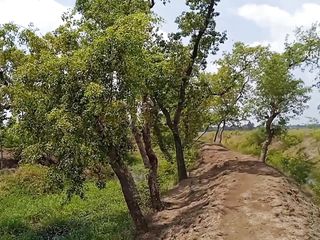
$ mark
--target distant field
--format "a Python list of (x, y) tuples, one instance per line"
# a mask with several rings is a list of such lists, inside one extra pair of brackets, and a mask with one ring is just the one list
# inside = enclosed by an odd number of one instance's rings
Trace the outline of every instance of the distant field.
[[(287, 134), (280, 138), (276, 138), (273, 142), (271, 148), (271, 152), (275, 150), (281, 150), (289, 154), (292, 153), (298, 153), (296, 152), (304, 153), (312, 160), (320, 160), (320, 129), (290, 129)], [(263, 135), (260, 131), (256, 130), (246, 131), (240, 131), (237, 130), (233, 131), (225, 131), (223, 140), (223, 144), (228, 147), (234, 150), (237, 150), (243, 153), (254, 155), (258, 156), (260, 152), (261, 143), (264, 139)], [(204, 142), (212, 142), (214, 134), (214, 132), (208, 132), (200, 139)]]

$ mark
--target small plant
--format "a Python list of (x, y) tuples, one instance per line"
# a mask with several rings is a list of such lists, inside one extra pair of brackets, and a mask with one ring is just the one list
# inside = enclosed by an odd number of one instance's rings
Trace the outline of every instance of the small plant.
[(161, 160), (159, 164), (159, 180), (160, 188), (162, 192), (165, 192), (174, 186), (177, 182), (177, 172), (176, 167), (174, 163), (171, 163), (165, 160)]
[(299, 144), (303, 141), (303, 136), (301, 136), (297, 134), (292, 134), (288, 133), (281, 136), (281, 141), (283, 144), (286, 150), (287, 149), (291, 147), (295, 146)]
[(265, 134), (264, 129), (260, 128), (259, 128), (252, 131), (241, 131), (243, 132), (237, 131), (229, 133), (228, 133), (224, 143), (226, 146), (239, 151), (243, 153), (257, 156), (259, 155), (261, 150), (261, 146), (264, 140), (265, 136)]
[(311, 173), (312, 168), (312, 164), (307, 158), (304, 154), (301, 153), (295, 156), (288, 156), (283, 154), (282, 152), (274, 150), (269, 153), (268, 162), (275, 167), (281, 170), (293, 178), (300, 184), (305, 184), (307, 183)]
[(33, 165), (27, 164), (19, 167), (16, 172), (11, 174), (5, 175), (0, 176), (0, 193), (4, 195), (15, 193), (18, 194), (24, 194), (34, 196), (45, 194), (48, 190), (47, 178), (48, 174), (48, 168), (38, 165)]
[(312, 131), (311, 136), (318, 142), (320, 142), (320, 129), (319, 129)]

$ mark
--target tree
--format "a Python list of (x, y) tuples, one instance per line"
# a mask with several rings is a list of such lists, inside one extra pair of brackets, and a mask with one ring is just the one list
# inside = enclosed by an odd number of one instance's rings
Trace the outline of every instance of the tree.
[[(320, 67), (320, 57), (319, 59), (320, 53), (320, 23), (314, 23), (309, 29), (305, 29), (301, 27), (296, 29), (295, 34), (295, 38), (293, 42), (285, 42), (285, 54), (291, 68), (299, 68), (303, 70), (308, 67), (311, 72), (315, 71), (317, 75), (315, 79), (319, 80), (320, 72), (317, 72)], [(320, 88), (319, 82), (317, 84)]]
[[(135, 109), (134, 113), (131, 116), (131, 126), (133, 134), (145, 167), (148, 171), (148, 182), (151, 204), (152, 208), (157, 211), (161, 211), (164, 207), (161, 201), (159, 184), (158, 181), (158, 158), (155, 153), (153, 149), (151, 135), (151, 131), (153, 123), (153, 108), (151, 100), (147, 96), (143, 96), (141, 104), (141, 108)], [(138, 119), (141, 125), (140, 127), (137, 125)], [(140, 120), (139, 117), (139, 112), (141, 113)]]
[[(35, 156), (40, 152), (47, 152), (58, 158), (57, 170), (63, 174), (62, 178), (69, 187), (68, 191), (69, 195), (76, 194), (83, 195), (82, 185), (85, 180), (84, 170), (88, 165), (97, 163), (110, 164), (120, 182), (126, 203), (138, 231), (147, 229), (147, 225), (139, 205), (139, 195), (133, 179), (126, 164), (126, 159), (131, 148), (129, 123), (128, 106), (137, 96), (136, 91), (140, 86), (137, 80), (143, 66), (143, 52), (144, 44), (150, 36), (149, 28), (151, 19), (142, 1), (133, 1), (135, 7), (129, 6), (129, 15), (125, 4), (114, 1), (115, 6), (108, 6), (113, 14), (107, 16), (101, 15), (95, 15), (103, 18), (104, 29), (92, 27), (99, 22), (86, 21), (86, 13), (79, 22), (69, 16), (65, 16), (65, 24), (53, 32), (41, 37), (29, 29), (22, 32), (18, 39), (23, 45), (24, 54), (19, 66), (10, 74), (11, 80), (14, 84), (8, 88), (12, 104), (13, 117), (18, 118), (22, 130), (21, 134), (29, 135), (29, 143), (24, 148), (24, 156)], [(98, 3), (90, 2), (89, 14), (92, 9), (97, 10)]]
[[(213, 94), (211, 104), (212, 119), (212, 123), (217, 124), (216, 132), (214, 136), (214, 142), (221, 143), (222, 141), (222, 137), (226, 124), (242, 120), (242, 114), (243, 116), (242, 107), (240, 102), (242, 99), (243, 95), (249, 84), (244, 79), (243, 75), (239, 73), (236, 77), (232, 72), (232, 69), (226, 66), (219, 67), (218, 73), (211, 75), (212, 74), (207, 74), (206, 78), (210, 79), (211, 83), (212, 92), (222, 92), (222, 94)], [(223, 92), (223, 89), (227, 89), (227, 91)]]
[[(180, 181), (187, 177), (180, 129), (184, 111), (192, 99), (196, 84), (191, 84), (200, 69), (205, 67), (205, 61), (210, 51), (215, 52), (218, 41), (223, 42), (225, 35), (216, 32), (214, 18), (218, 15), (214, 9), (218, 1), (187, 1), (190, 11), (184, 12), (178, 20), (180, 32), (171, 35), (170, 40), (165, 41), (155, 33), (159, 19), (150, 11), (156, 1), (136, 0), (132, 1), (108, 0), (78, 0), (72, 12), (63, 16), (64, 24), (54, 31), (40, 37), (33, 28), (21, 29), (14, 25), (0, 29), (0, 42), (2, 49), (0, 53), (1, 69), (0, 80), (5, 83), (3, 99), (9, 102), (12, 119), (16, 119), (19, 126), (21, 139), (24, 139), (22, 157), (36, 162), (43, 154), (54, 156), (57, 160), (54, 168), (59, 173), (62, 186), (67, 186), (68, 197), (76, 194), (83, 196), (83, 184), (86, 177), (84, 173), (87, 166), (109, 164), (118, 178), (130, 213), (138, 230), (146, 230), (147, 225), (139, 205), (140, 200), (138, 192), (126, 162), (129, 152), (132, 148), (131, 135), (134, 117), (132, 111), (140, 103), (144, 106), (137, 115), (141, 123), (141, 135), (149, 170), (149, 183), (150, 191), (157, 203), (161, 202), (157, 182), (157, 159), (152, 148), (151, 131), (153, 124), (153, 117), (164, 115), (174, 140)], [(184, 39), (190, 39), (189, 44), (183, 44)], [(104, 183), (98, 182), (99, 187), (103, 187)], [(151, 114), (157, 109), (158, 114)]]
[(291, 117), (301, 115), (306, 107), (306, 103), (309, 99), (308, 92), (309, 94), (310, 89), (304, 86), (303, 81), (299, 79), (295, 79), (290, 71), (290, 59), (286, 59), (286, 54), (282, 54), (269, 52), (261, 60), (260, 72), (256, 77), (256, 84), (255, 97), (252, 99), (255, 106), (255, 113), (258, 121), (263, 121), (264, 123), (266, 134), (266, 139), (263, 143), (260, 158), (264, 162), (266, 161), (268, 149), (275, 135), (281, 131)]
[[(191, 0), (186, 2), (190, 9), (188, 12), (183, 12), (181, 16), (176, 19), (180, 30), (176, 33), (170, 34), (168, 41), (164, 40), (161, 36), (157, 36), (157, 45), (153, 44), (150, 48), (151, 52), (150, 60), (152, 63), (152, 69), (153, 75), (147, 81), (147, 86), (149, 86), (150, 95), (165, 117), (167, 125), (171, 132), (174, 141), (179, 181), (187, 178), (187, 173), (184, 156), (184, 149), (181, 134), (181, 119), (184, 113), (187, 103), (192, 98), (187, 95), (192, 86), (190, 83), (191, 79), (195, 78), (200, 68), (205, 68), (207, 56), (210, 52), (215, 53), (217, 50), (217, 45), (225, 40), (225, 35), (216, 31), (216, 25), (215, 18), (219, 15), (214, 9), (220, 0), (203, 1)], [(187, 45), (183, 45), (183, 40), (190, 40)]]
[[(130, 112), (131, 128), (133, 134), (137, 145), (143, 160), (144, 165), (148, 172), (148, 182), (152, 207), (156, 210), (162, 210), (163, 208), (160, 198), (160, 192), (157, 180), (157, 175), (158, 159), (152, 147), (151, 136), (151, 117), (146, 117), (148, 108), (144, 109), (138, 107), (142, 105), (146, 105), (145, 101), (147, 94), (144, 83), (145, 77), (149, 74), (147, 69), (132, 65), (134, 67), (136, 67), (134, 76), (130, 76), (132, 85), (128, 86), (128, 94), (132, 94), (130, 99), (126, 101), (128, 112)], [(133, 12), (140, 11), (147, 14), (151, 14), (150, 10), (156, 2), (150, 1), (137, 0), (128, 2), (118, 1), (107, 1), (102, 7), (100, 1), (89, 1), (83, 0), (76, 3), (76, 8), (84, 17), (85, 21), (84, 23), (87, 28), (95, 29), (95, 32), (103, 31), (108, 25), (114, 21), (114, 17), (117, 17), (119, 13), (125, 15)], [(152, 25), (155, 20), (150, 18), (149, 21), (149, 29), (145, 29), (146, 33), (150, 36), (152, 29)], [(140, 53), (140, 61), (148, 61), (142, 53), (146, 50), (141, 46)], [(126, 65), (134, 64), (134, 61), (124, 60)], [(108, 14), (111, 8), (115, 16)], [(143, 110), (145, 114), (141, 114), (141, 110)]]
[(222, 58), (215, 62), (217, 63), (218, 69), (217, 73), (213, 74), (204, 74), (201, 76), (209, 81), (210, 96), (211, 100), (210, 107), (212, 117), (211, 124), (216, 124), (217, 126), (216, 133), (214, 137), (214, 142), (221, 143), (224, 130), (226, 124), (230, 124), (234, 125), (239, 123), (244, 120), (248, 119), (252, 111), (249, 100), (252, 96), (252, 90), (254, 87), (252, 75), (259, 69), (259, 57), (264, 54), (265, 48), (259, 46), (257, 47), (250, 47), (240, 42), (234, 44), (233, 49), (231, 53), (224, 53)]

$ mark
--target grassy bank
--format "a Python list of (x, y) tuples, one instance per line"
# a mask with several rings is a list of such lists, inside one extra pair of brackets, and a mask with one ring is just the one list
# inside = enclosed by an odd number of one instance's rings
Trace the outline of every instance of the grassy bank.
[[(105, 189), (100, 190), (96, 187), (94, 182), (87, 182), (85, 186), (86, 190), (85, 199), (81, 199), (78, 197), (73, 197), (71, 202), (66, 202), (66, 192), (53, 194), (48, 188), (47, 168), (39, 165), (24, 165), (14, 172), (8, 172), (4, 171), (0, 172), (0, 240), (16, 240), (59, 239), (74, 240), (89, 239), (100, 240), (110, 239), (114, 240), (121, 239), (133, 239), (134, 233), (134, 228), (123, 197), (119, 183), (116, 179), (109, 179)], [(147, 173), (143, 166), (142, 161), (138, 153), (133, 153), (129, 160), (131, 170), (136, 182), (142, 198), (142, 206), (145, 213), (149, 213), (148, 190), (146, 180)], [(159, 181), (162, 193), (173, 187), (176, 183), (177, 176), (175, 163), (171, 163), (165, 160), (157, 149), (159, 158)], [(197, 148), (186, 151), (186, 161), (189, 167), (192, 167), (197, 157)]]
[(82, 199), (74, 197), (69, 204), (64, 204), (66, 199), (65, 193), (55, 194), (49, 194), (45, 193), (45, 184), (44, 180), (46, 169), (39, 166), (24, 166), (13, 174), (1, 174), (0, 179), (0, 240), (8, 240), (63, 239), (132, 239), (133, 228), (118, 182), (114, 180), (108, 181), (106, 189), (98, 190), (93, 183), (86, 183), (86, 198)]

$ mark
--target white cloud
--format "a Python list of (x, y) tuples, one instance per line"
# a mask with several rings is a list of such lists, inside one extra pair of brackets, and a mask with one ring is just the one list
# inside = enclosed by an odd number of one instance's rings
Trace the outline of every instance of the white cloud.
[(301, 26), (306, 27), (310, 27), (312, 23), (320, 21), (320, 4), (308, 3), (304, 3), (299, 9), (292, 13), (278, 7), (265, 4), (246, 4), (241, 7), (237, 10), (238, 15), (248, 20), (253, 21), (257, 25), (263, 28), (268, 30), (270, 34), (270, 38), (262, 42), (256, 42), (252, 44), (258, 45), (256, 44), (270, 45), (273, 50), (280, 51), (283, 49), (283, 44), (287, 35), (292, 33), (295, 28)]
[(65, 6), (53, 0), (0, 0), (0, 24), (9, 22), (13, 22), (19, 25), (26, 27), (32, 22), (42, 33), (53, 30), (62, 23), (61, 16), (68, 8)]

